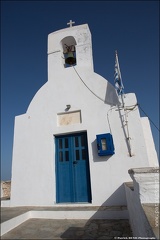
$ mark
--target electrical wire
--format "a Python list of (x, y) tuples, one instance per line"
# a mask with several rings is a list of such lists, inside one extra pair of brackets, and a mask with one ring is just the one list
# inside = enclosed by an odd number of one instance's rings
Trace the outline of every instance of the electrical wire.
[(141, 107), (140, 104), (137, 104), (143, 113), (147, 116), (150, 121), (159, 132), (160, 132), (160, 130), (151, 119)]
[[(151, 119), (140, 106), (141, 105), (137, 103), (138, 104), (132, 105), (134, 107), (131, 109), (127, 109), (128, 107), (132, 107), (130, 106), (125, 107), (125, 110), (130, 110), (127, 114), (135, 109), (136, 106), (139, 106), (139, 107), (143, 113), (147, 116), (150, 121), (159, 132), (160, 132), (160, 130)], [(94, 93), (85, 83), (78, 73), (74, 67), (75, 66), (72, 66), (74, 69), (76, 73), (82, 82), (92, 94), (102, 101), (104, 102), (104, 100)], [(109, 110), (111, 110), (110, 108)], [(108, 113), (106, 114), (108, 115)], [(106, 117), (108, 118), (108, 116)]]
[(110, 108), (107, 112), (107, 119), (109, 127), (110, 133), (111, 134), (112, 134), (111, 125), (110, 126), (109, 115), (109, 111), (114, 110), (112, 109), (117, 108), (117, 106), (114, 106)]
[(82, 82), (92, 94), (102, 101), (104, 102), (104, 100), (97, 95), (88, 87), (80, 76), (77, 71), (74, 67), (72, 64), (72, 66), (78, 76)]

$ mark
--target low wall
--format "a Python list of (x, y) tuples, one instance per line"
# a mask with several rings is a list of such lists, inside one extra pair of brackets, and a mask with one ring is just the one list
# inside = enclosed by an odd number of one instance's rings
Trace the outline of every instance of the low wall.
[(128, 171), (133, 181), (132, 183), (125, 183), (126, 196), (127, 200), (127, 205), (129, 213), (129, 218), (134, 237), (145, 237), (155, 239), (159, 239), (159, 213), (158, 209), (159, 203), (159, 168), (156, 167), (152, 168), (139, 168), (131, 169)]

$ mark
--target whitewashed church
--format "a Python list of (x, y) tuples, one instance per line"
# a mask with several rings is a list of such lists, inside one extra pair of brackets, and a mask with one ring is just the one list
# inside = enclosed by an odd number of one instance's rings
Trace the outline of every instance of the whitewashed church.
[(75, 26), (71, 23), (69, 27), (49, 34), (48, 39), (48, 80), (39, 90), (33, 98), (28, 108), (26, 113), (15, 118), (13, 154), (12, 165), (11, 194), (10, 206), (58, 206), (67, 204), (88, 205), (97, 206), (126, 205), (126, 197), (123, 183), (131, 180), (128, 171), (131, 168), (158, 166), (158, 162), (148, 118), (145, 117), (141, 118), (137, 104), (137, 100), (134, 93), (125, 94), (124, 99), (124, 104), (122, 104), (114, 86), (101, 76), (94, 72), (94, 67), (92, 53), (92, 47), (91, 34), (87, 24)]

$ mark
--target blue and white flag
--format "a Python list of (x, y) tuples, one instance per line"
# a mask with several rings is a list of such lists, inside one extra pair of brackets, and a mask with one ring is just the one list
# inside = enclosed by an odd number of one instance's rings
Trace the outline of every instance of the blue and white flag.
[(118, 59), (118, 55), (116, 50), (115, 55), (115, 68), (114, 77), (115, 87), (118, 95), (120, 95), (124, 94), (124, 88), (121, 76), (121, 75)]

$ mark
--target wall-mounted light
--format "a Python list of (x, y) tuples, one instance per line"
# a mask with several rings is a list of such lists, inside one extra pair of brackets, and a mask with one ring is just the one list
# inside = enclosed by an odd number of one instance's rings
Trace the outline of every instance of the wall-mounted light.
[(66, 107), (65, 111), (68, 111), (71, 107), (71, 105), (67, 104)]

